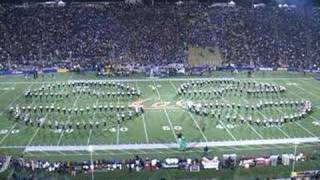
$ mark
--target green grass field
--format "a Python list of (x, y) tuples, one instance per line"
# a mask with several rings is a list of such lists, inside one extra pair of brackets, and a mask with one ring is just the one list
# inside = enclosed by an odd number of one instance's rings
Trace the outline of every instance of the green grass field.
[[(269, 72), (265, 73), (257, 72), (250, 79), (258, 82), (278, 84), (286, 87), (287, 90), (283, 96), (272, 96), (255, 98), (244, 96), (226, 96), (222, 98), (212, 99), (200, 98), (195, 101), (200, 102), (208, 102), (215, 101), (240, 104), (248, 104), (263, 100), (283, 101), (288, 100), (310, 100), (312, 104), (312, 113), (297, 122), (286, 123), (280, 126), (263, 127), (244, 123), (232, 123), (225, 121), (225, 114), (218, 120), (209, 116), (200, 116), (189, 112), (180, 105), (181, 101), (189, 100), (196, 100), (177, 96), (176, 90), (181, 84), (200, 77), (180, 77), (163, 79), (135, 77), (115, 79), (111, 80), (116, 82), (120, 81), (141, 91), (142, 96), (133, 98), (101, 98), (76, 95), (57, 100), (40, 101), (36, 99), (26, 100), (23, 93), (28, 89), (35, 89), (58, 82), (64, 82), (78, 80), (102, 80), (91, 73), (83, 74), (67, 73), (55, 74), (54, 77), (48, 74), (39, 77), (36, 81), (31, 78), (27, 79), (20, 75), (8, 76), (0, 76), (0, 107), (1, 111), (0, 132), (0, 149), (3, 154), (23, 154), (28, 157), (48, 159), (88, 159), (89, 152), (83, 149), (68, 151), (61, 150), (53, 151), (25, 151), (28, 147), (41, 146), (50, 146), (57, 147), (70, 146), (107, 145), (123, 145), (129, 146), (143, 144), (141, 148), (135, 149), (129, 149), (95, 150), (94, 158), (106, 157), (111, 158), (127, 158), (137, 154), (141, 156), (156, 157), (161, 157), (181, 155), (186, 156), (200, 156), (202, 148), (191, 148), (182, 153), (177, 148), (149, 149), (142, 148), (146, 144), (165, 144), (176, 143), (176, 132), (181, 131), (190, 144), (213, 142), (219, 142), (253, 140), (283, 139), (319, 137), (320, 133), (320, 82), (314, 79), (315, 74), (307, 74), (283, 72)], [(56, 131), (46, 128), (31, 127), (20, 121), (16, 122), (9, 114), (9, 107), (14, 106), (48, 106), (53, 105), (61, 107), (84, 108), (88, 106), (109, 104), (126, 106), (131, 103), (142, 105), (145, 109), (144, 113), (136, 116), (132, 119), (125, 121), (118, 125), (115, 120), (115, 115), (107, 115), (103, 112), (93, 112), (75, 115), (65, 115), (51, 112), (38, 114), (37, 118), (45, 118), (46, 122), (52, 121), (80, 123), (99, 122), (108, 122), (106, 126), (100, 126), (99, 128), (75, 129), (71, 132), (61, 131)], [(245, 146), (237, 145), (210, 147), (210, 153), (216, 155), (235, 152), (241, 154), (265, 154), (293, 151), (293, 143), (283, 144), (274, 143), (267, 145), (251, 145)], [(274, 117), (280, 114), (285, 114), (292, 110), (284, 108), (274, 108), (252, 116), (261, 117)], [(220, 78), (229, 77), (247, 80), (246, 73), (240, 73), (236, 75), (226, 72), (216, 72), (205, 78)], [(312, 152), (318, 152), (320, 143), (311, 143), (299, 144), (298, 150)], [(72, 88), (65, 88), (58, 91), (72, 93)], [(98, 88), (97, 91), (105, 91)], [(108, 81), (112, 79), (103, 79)], [(245, 116), (245, 112), (241, 112)]]

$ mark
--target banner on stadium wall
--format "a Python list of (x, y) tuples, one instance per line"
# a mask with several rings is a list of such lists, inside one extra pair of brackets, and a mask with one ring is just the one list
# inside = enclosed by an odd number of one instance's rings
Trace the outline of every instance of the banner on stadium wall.
[(57, 69), (55, 67), (51, 68), (53, 67), (49, 68), (44, 68), (42, 69), (43, 73), (46, 73), (57, 72)]
[(261, 71), (273, 71), (273, 68), (269, 67), (262, 67), (258, 69)]
[(277, 71), (287, 71), (289, 69), (287, 68), (277, 68)]
[(69, 71), (68, 69), (64, 68), (58, 68), (57, 71), (59, 73), (65, 73)]

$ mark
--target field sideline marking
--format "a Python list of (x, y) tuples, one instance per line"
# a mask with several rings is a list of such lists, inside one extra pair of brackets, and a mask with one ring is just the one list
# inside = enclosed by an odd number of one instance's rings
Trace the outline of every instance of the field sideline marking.
[[(281, 149), (290, 149), (290, 147), (283, 146), (269, 147), (254, 147), (246, 146), (250, 148), (246, 148), (240, 149), (242, 148), (236, 149), (228, 149), (217, 147), (214, 148), (219, 150), (218, 151), (224, 152), (237, 151), (247, 151), (260, 150)], [(159, 154), (158, 153), (165, 155), (174, 154), (181, 154), (181, 152), (179, 151), (172, 151), (164, 152), (160, 151), (160, 153), (157, 149), (157, 151), (152, 152), (135, 152), (136, 155), (155, 154)], [(129, 153), (128, 151), (121, 151), (120, 149), (120, 152), (112, 153), (105, 153), (107, 152), (98, 153), (96, 152), (95, 156), (110, 156), (110, 154), (114, 156), (118, 156), (130, 154), (134, 154), (133, 153)], [(78, 153), (80, 154), (66, 154), (63, 156), (68, 156), (72, 157), (79, 156), (90, 156), (90, 153), (86, 154)], [(307, 148), (316, 147), (320, 145), (300, 145), (300, 148)], [(203, 151), (199, 150), (187, 150), (186, 153), (200, 153)], [(60, 157), (60, 155), (51, 154), (47, 153), (47, 155), (43, 155), (41, 156), (50, 157)], [(31, 157), (35, 156), (39, 156), (40, 155), (35, 155), (31, 153), (28, 153), (31, 155), (25, 155)], [(214, 150), (210, 148), (208, 152), (214, 152)]]
[[(174, 137), (177, 142), (178, 140), (178, 139), (174, 131), (174, 130), (170, 117), (169, 117), (167, 112), (166, 109), (163, 109), (164, 112), (169, 124)], [(155, 81), (153, 81), (153, 83), (154, 85), (159, 98), (160, 102), (163, 103), (162, 99), (157, 86), (156, 85)]]
[[(149, 143), (149, 138), (146, 126), (145, 117), (143, 112), (142, 115), (142, 119), (144, 130), (146, 142)], [(136, 87), (140, 89), (141, 92), (141, 90), (137, 82), (135, 83), (136, 85)]]
[[(302, 144), (307, 143), (320, 143), (320, 139), (316, 137), (310, 137), (306, 138), (290, 138), (274, 139), (252, 140), (244, 140), (224, 141), (220, 141), (198, 142), (191, 142), (187, 143), (187, 147), (197, 148), (210, 147), (236, 146), (237, 147), (241, 146), (260, 145), (274, 145), (300, 143)], [(169, 143), (165, 144), (159, 143), (161, 144), (126, 144), (104, 145), (92, 145), (95, 151), (104, 150), (138, 150), (173, 149), (180, 147), (177, 143)], [(52, 146), (29, 146), (25, 147), (25, 151), (28, 152), (47, 151), (45, 152), (68, 151), (87, 151), (88, 147), (84, 145), (82, 146)]]
[[(156, 78), (150, 79), (146, 78), (136, 79), (119, 79), (115, 78), (105, 79), (109, 81), (122, 82), (141, 82), (160, 81), (176, 81), (203, 80), (210, 80), (229, 79), (234, 79), (247, 80), (251, 80), (252, 78), (236, 78), (232, 77), (224, 78), (223, 77), (217, 78), (204, 77), (200, 78)], [(92, 79), (79, 79), (75, 80), (66, 80), (46, 81), (35, 81), (37, 82), (21, 81), (12, 82), (8, 81), (0, 81), (0, 84), (15, 84), (13, 83), (20, 84), (30, 84), (49, 83), (57, 82), (76, 81), (83, 81), (87, 80), (92, 81), (97, 81), (97, 82), (101, 81), (105, 81), (106, 80)], [(314, 78), (313, 77), (295, 78), (288, 78), (280, 77), (282, 78), (277, 78), (273, 77), (275, 78), (254, 78), (256, 80), (289, 80), (293, 79), (298, 80), (314, 80)]]

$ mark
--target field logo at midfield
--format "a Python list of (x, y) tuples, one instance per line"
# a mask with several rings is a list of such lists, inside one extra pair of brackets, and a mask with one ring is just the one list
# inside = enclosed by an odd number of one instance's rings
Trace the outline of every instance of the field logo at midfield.
[(171, 102), (167, 101), (161, 101), (163, 102), (159, 102), (152, 104), (152, 108), (164, 108), (171, 104)]

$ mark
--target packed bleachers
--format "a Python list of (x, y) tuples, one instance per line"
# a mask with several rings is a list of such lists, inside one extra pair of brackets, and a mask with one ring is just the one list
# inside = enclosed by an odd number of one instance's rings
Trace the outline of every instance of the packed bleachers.
[(130, 5), (121, 3), (107, 5), (95, 4), (71, 4), (64, 7), (50, 7), (38, 6), (18, 7), (11, 5), (2, 5), (0, 12), (0, 41), (0, 69), (21, 69), (51, 67), (64, 67), (69, 68), (80, 63), (81, 67), (89, 67), (94, 68), (109, 61), (127, 64), (150, 64), (159, 65), (177, 62), (186, 63), (188, 45), (218, 47), (222, 53), (224, 62), (239, 65), (253, 65), (261, 67), (285, 67), (290, 66), (298, 68), (304, 68), (317, 67), (320, 62), (320, 35), (319, 31), (320, 21), (320, 9), (311, 7), (297, 8), (290, 8), (266, 7), (262, 8), (230, 7), (211, 7), (207, 4), (185, 4), (180, 6), (173, 4), (162, 4), (151, 7), (140, 5)]

